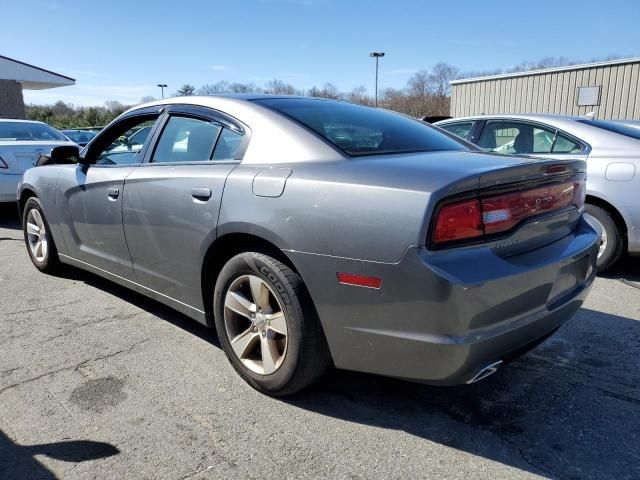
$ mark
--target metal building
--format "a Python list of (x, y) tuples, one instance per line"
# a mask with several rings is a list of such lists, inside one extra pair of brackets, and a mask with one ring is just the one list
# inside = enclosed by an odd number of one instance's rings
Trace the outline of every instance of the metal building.
[(607, 119), (640, 119), (640, 57), (585, 64), (457, 80), (452, 81), (451, 116), (456, 117), (484, 114), (519, 113), (538, 113), (568, 115), (584, 115), (593, 111), (596, 118)]
[(22, 89), (30, 89), (37, 90), (60, 87), (75, 84), (75, 79), (32, 65), (7, 57), (0, 55), (0, 118), (25, 118), (25, 110)]

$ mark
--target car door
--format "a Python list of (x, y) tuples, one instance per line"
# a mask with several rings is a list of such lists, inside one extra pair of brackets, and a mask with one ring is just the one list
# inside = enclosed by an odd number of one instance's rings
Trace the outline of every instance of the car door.
[(154, 126), (159, 119), (161, 113), (158, 108), (138, 110), (121, 118), (101, 132), (91, 145), (82, 152), (83, 163), (63, 170), (58, 179), (56, 203), (67, 253), (71, 257), (127, 279), (133, 279), (132, 261), (127, 247), (122, 224), (122, 198), (125, 178), (132, 173), (143, 157), (142, 149), (132, 150), (120, 139), (127, 131), (143, 126)]
[(219, 211), (225, 182), (228, 175), (238, 164), (248, 137), (246, 128), (238, 122), (204, 107), (177, 106), (170, 107), (162, 126), (154, 135), (153, 147), (148, 150), (144, 163), (126, 178), (124, 192), (124, 229), (137, 281), (146, 287), (203, 311), (201, 289), (201, 270), (206, 250), (215, 237)]

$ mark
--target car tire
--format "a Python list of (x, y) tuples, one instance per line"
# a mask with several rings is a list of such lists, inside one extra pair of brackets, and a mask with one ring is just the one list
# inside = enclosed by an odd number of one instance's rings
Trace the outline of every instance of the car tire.
[(49, 225), (44, 215), (40, 201), (35, 197), (31, 197), (26, 202), (22, 213), (22, 224), (25, 243), (30, 259), (36, 268), (42, 272), (52, 274), (56, 272), (60, 267), (60, 263), (57, 250), (51, 232)]
[(624, 239), (615, 221), (610, 212), (598, 206), (591, 204), (586, 204), (585, 209), (586, 213), (591, 216), (602, 230), (603, 234), (601, 241), (601, 247), (596, 263), (598, 272), (603, 272), (614, 264), (620, 257), (624, 249)]
[(314, 308), (300, 276), (288, 266), (271, 256), (255, 252), (247, 252), (236, 255), (225, 264), (216, 281), (213, 302), (215, 326), (224, 351), (232, 366), (247, 383), (260, 392), (273, 396), (284, 396), (297, 392), (317, 380), (326, 370), (331, 362), (328, 346)]

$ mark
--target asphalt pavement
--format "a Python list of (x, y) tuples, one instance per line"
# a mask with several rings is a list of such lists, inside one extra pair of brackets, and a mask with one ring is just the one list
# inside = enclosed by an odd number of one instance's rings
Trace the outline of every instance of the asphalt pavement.
[(272, 399), (254, 391), (239, 378), (228, 363), (214, 333), (169, 308), (88, 273), (68, 268), (60, 277), (41, 274), (29, 262), (15, 213), (6, 209), (0, 215), (0, 477), (4, 479), (241, 479), (296, 478), (309, 479), (526, 478), (537, 477), (640, 479), (640, 259), (624, 259), (614, 271), (598, 279), (582, 311), (543, 344), (482, 382), (464, 387), (438, 388), (368, 375), (333, 371), (311, 388), (288, 399)]

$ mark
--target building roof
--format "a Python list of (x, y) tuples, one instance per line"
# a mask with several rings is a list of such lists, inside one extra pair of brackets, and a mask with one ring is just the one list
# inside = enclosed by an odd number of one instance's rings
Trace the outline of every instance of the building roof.
[(629, 58), (574, 65), (559, 67), (555, 67), (528, 71), (508, 73), (461, 79), (451, 81), (450, 84), (453, 85), (476, 82), (528, 76), (560, 72), (586, 69), (607, 66), (622, 65), (632, 63), (640, 63), (640, 57), (632, 57), (634, 58)]
[(36, 90), (52, 88), (71, 85), (75, 85), (75, 79), (32, 65), (7, 57), (0, 55), (0, 79), (7, 80), (13, 80), (22, 84), (23, 89), (29, 89)]

